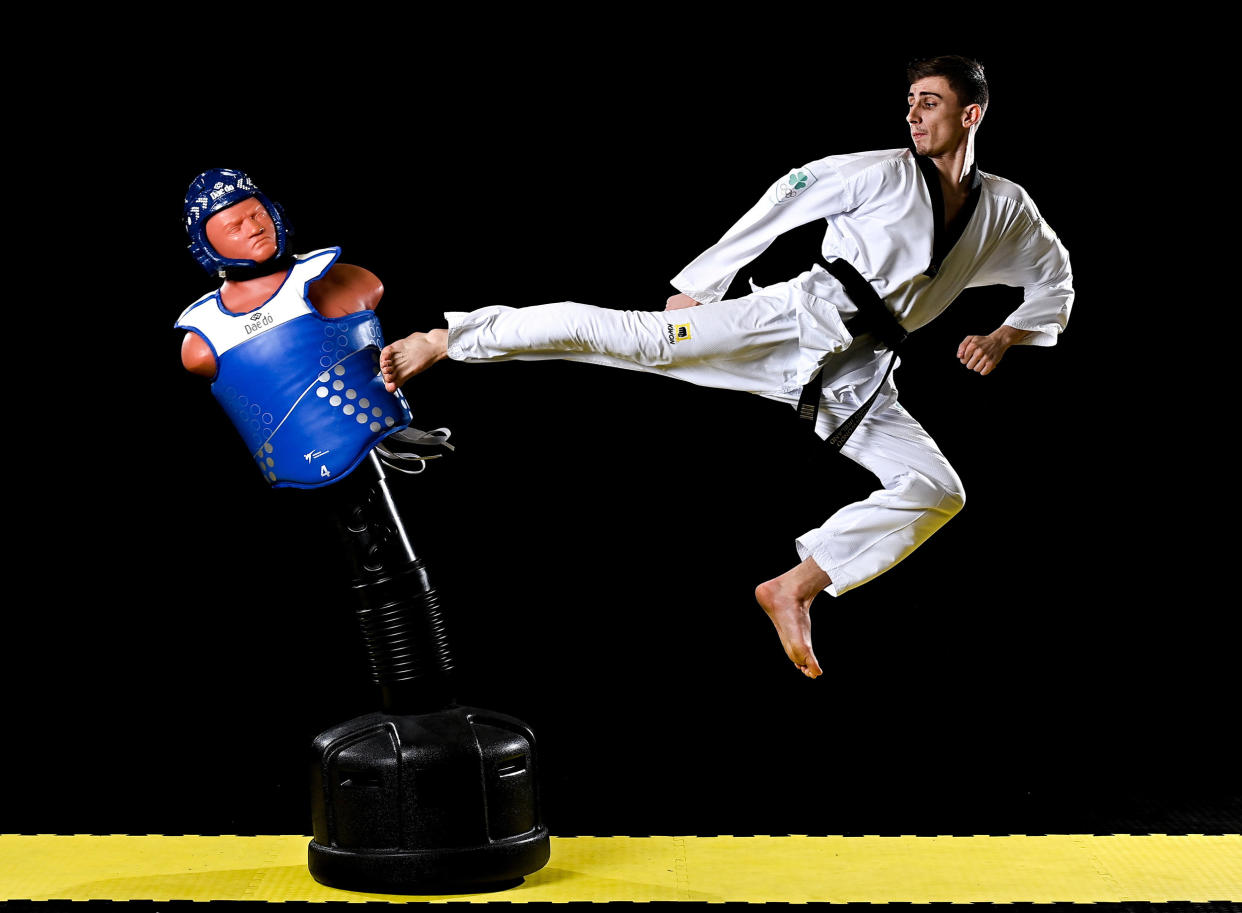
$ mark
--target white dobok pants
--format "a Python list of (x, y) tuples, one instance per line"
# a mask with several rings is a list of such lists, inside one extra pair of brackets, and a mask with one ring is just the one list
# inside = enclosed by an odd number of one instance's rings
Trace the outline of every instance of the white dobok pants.
[[(492, 305), (472, 312), (448, 312), (448, 356), (466, 362), (563, 359), (662, 374), (699, 385), (754, 393), (796, 405), (799, 391), (792, 380), (799, 353), (797, 318), (785, 298), (758, 294), (674, 311), (623, 311), (567, 302), (519, 308)], [(881, 396), (841, 452), (873, 473), (883, 486), (864, 500), (839, 509), (823, 525), (796, 538), (799, 558), (811, 557), (832, 580), (826, 590), (835, 597), (874, 578), (901, 561), (960, 510), (965, 501), (962, 483), (931, 437), (892, 397)], [(825, 438), (859, 406), (858, 398), (851, 392), (822, 399), (815, 432)]]

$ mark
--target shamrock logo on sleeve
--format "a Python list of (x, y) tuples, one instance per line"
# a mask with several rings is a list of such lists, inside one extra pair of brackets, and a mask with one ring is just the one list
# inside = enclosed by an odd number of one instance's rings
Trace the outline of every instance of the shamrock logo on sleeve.
[(787, 177), (777, 182), (775, 189), (775, 202), (780, 203), (786, 202), (796, 196), (815, 181), (815, 176), (805, 169), (793, 169)]

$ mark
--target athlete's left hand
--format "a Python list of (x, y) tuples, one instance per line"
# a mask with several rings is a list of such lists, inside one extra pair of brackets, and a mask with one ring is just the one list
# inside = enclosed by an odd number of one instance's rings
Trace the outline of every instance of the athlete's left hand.
[(995, 369), (1010, 346), (1021, 343), (1033, 335), (1030, 331), (1020, 330), (1007, 325), (1003, 325), (992, 333), (985, 336), (967, 336), (959, 346), (957, 353), (958, 360), (969, 369), (986, 376)]
[(965, 338), (959, 346), (957, 353), (958, 360), (969, 369), (986, 376), (997, 367), (1009, 345), (991, 335), (985, 336), (972, 335)]
[(665, 310), (673, 310), (682, 309), (690, 307), (698, 306), (702, 303), (683, 293), (679, 293), (669, 297), (666, 302), (666, 306)]

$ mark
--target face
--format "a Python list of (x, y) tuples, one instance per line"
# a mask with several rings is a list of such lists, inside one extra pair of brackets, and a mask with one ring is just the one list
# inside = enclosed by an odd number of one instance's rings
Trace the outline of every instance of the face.
[(274, 256), (278, 247), (275, 226), (267, 210), (257, 198), (250, 198), (220, 211), (209, 218), (205, 227), (207, 239), (218, 254), (227, 259), (238, 259), (262, 262)]
[(921, 155), (936, 156), (951, 153), (966, 142), (971, 126), (977, 123), (982, 113), (979, 105), (962, 106), (944, 76), (931, 76), (911, 84), (908, 99), (909, 110), (907, 118), (916, 152)]

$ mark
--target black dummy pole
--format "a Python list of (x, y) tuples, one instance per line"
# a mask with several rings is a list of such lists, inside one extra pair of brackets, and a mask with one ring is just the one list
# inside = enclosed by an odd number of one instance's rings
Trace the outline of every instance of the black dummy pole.
[(416, 555), (389, 484), (389, 474), (373, 449), (364, 465), (345, 482), (358, 478), (345, 492), (348, 497), (337, 519), (350, 559), (357, 615), (373, 681), (379, 688), (383, 710), (390, 713), (415, 713), (439, 709), (452, 703), (452, 676), (454, 664), (439, 595), (432, 585), (424, 562)]

